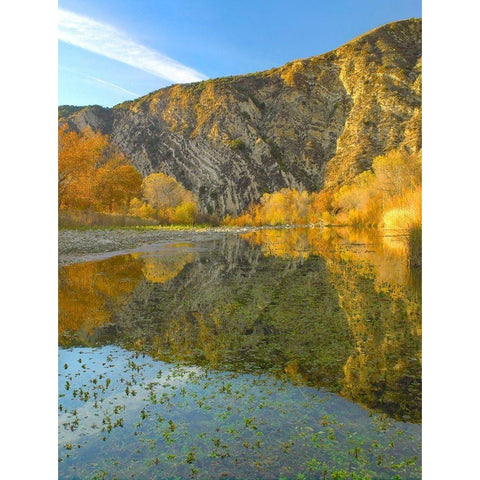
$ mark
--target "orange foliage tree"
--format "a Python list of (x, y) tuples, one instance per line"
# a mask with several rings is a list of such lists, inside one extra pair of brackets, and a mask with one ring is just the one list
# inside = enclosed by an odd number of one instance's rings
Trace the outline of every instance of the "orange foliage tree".
[(124, 163), (117, 159), (113, 159), (101, 167), (96, 170), (94, 191), (97, 204), (101, 210), (112, 212), (119, 211), (126, 211), (132, 198), (138, 196), (141, 191), (142, 177), (140, 173), (131, 165)]
[(79, 133), (69, 129), (67, 125), (61, 125), (58, 131), (58, 183), (59, 205), (60, 209), (90, 209), (109, 213), (126, 211), (131, 199), (140, 194), (142, 179), (141, 175), (118, 150), (110, 145), (108, 136), (95, 132), (89, 127)]

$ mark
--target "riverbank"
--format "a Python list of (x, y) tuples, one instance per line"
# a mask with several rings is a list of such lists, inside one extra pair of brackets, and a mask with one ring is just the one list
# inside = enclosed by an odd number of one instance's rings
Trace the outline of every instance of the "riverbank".
[[(162, 248), (172, 244), (202, 242), (218, 239), (226, 235), (236, 235), (251, 231), (263, 229), (267, 227), (190, 227), (181, 228), (175, 227), (140, 227), (136, 228), (111, 228), (59, 229), (58, 236), (58, 265), (64, 265), (92, 260), (98, 260), (116, 255), (137, 251), (145, 251)], [(280, 227), (268, 227), (269, 228), (290, 228), (290, 225)]]
[[(58, 262), (60, 266), (69, 264), (103, 259), (118, 255), (136, 252), (143, 252), (161, 249), (180, 244), (189, 249), (199, 249), (199, 243), (261, 230), (287, 230), (299, 228), (315, 228), (319, 229), (330, 228), (340, 231), (346, 227), (333, 226), (329, 227), (306, 225), (283, 225), (281, 226), (250, 226), (238, 227), (222, 226), (218, 227), (204, 226), (189, 227), (173, 226), (115, 227), (101, 228), (97, 227), (89, 228), (59, 229), (58, 236)], [(410, 267), (421, 267), (421, 228), (414, 232), (402, 231), (379, 231), (375, 229), (379, 237), (407, 237)]]

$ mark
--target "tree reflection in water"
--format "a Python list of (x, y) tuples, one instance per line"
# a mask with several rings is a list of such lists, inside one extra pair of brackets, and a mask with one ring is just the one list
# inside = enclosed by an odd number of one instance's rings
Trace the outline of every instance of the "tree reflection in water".
[(240, 238), (227, 238), (213, 242), (201, 252), (178, 251), (120, 256), (105, 261), (66, 266), (60, 269), (60, 345), (92, 345), (115, 344), (146, 353), (163, 361), (177, 361), (237, 372), (268, 372), (304, 384), (323, 387), (397, 419), (418, 423), (421, 418), (421, 295), (418, 271), (410, 271), (408, 242), (401, 236), (378, 236), (377, 232), (342, 229), (266, 229), (250, 232)]

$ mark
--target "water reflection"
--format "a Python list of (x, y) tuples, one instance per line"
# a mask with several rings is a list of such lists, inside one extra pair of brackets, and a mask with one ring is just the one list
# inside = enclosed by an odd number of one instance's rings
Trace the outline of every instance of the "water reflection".
[(187, 264), (193, 261), (195, 257), (193, 253), (181, 253), (177, 254), (165, 254), (161, 256), (156, 255), (134, 254), (133, 257), (143, 262), (142, 269), (143, 274), (146, 280), (152, 283), (164, 283), (171, 279), (176, 277)]
[(97, 331), (110, 323), (114, 311), (123, 304), (126, 296), (131, 293), (143, 277), (142, 270), (142, 261), (130, 255), (125, 255), (98, 262), (88, 262), (69, 266), (60, 270), (59, 279), (59, 324), (58, 328), (60, 343), (65, 345), (70, 342), (82, 344), (89, 343), (89, 338), (94, 336)]
[(285, 258), (307, 258), (311, 256), (321, 256), (338, 262), (345, 261), (366, 262), (374, 268), (375, 280), (378, 284), (384, 282), (404, 285), (412, 281), (412, 276), (419, 276), (418, 270), (412, 270), (409, 265), (410, 251), (408, 237), (393, 232), (382, 234), (376, 229), (366, 229), (362, 230), (343, 227), (341, 228), (327, 228), (323, 229), (309, 228), (279, 229), (264, 229), (249, 232), (240, 236), (253, 245), (258, 245), (265, 256), (275, 256)]
[(241, 239), (228, 239), (212, 242), (208, 248), (196, 253), (187, 252), (121, 256), (103, 261), (60, 268), (60, 345), (67, 346), (74, 344), (93, 345), (116, 344), (142, 352), (162, 361), (180, 360), (188, 363), (244, 373), (267, 372), (304, 384), (321, 386), (395, 418), (416, 422), (420, 421), (421, 328), (420, 311), (421, 302), (418, 275), (410, 272), (408, 244), (403, 237), (379, 237), (373, 232), (358, 232), (341, 229), (288, 229), (252, 231)]
[(333, 478), (368, 479), (379, 478), (420, 479), (419, 426), (388, 420), (382, 415), (376, 415), (341, 397), (315, 388), (299, 387), (265, 374), (243, 374), (215, 371), (194, 366), (176, 366), (113, 346), (97, 348), (80, 347), (62, 350), (59, 368), (60, 415), (59, 478), (65, 480), (116, 478), (164, 479), (183, 478), (214, 479), (316, 479)]
[(251, 244), (259, 245), (265, 255), (276, 255), (286, 258), (320, 255), (326, 260), (328, 280), (335, 288), (340, 306), (346, 317), (354, 342), (354, 347), (343, 367), (344, 376), (341, 382), (341, 394), (371, 408), (383, 411), (396, 418), (417, 422), (421, 420), (421, 309), (420, 270), (410, 268), (410, 248), (407, 236), (390, 234), (380, 236), (377, 230), (358, 230), (342, 228), (318, 230), (310, 229), (252, 231), (244, 236)]

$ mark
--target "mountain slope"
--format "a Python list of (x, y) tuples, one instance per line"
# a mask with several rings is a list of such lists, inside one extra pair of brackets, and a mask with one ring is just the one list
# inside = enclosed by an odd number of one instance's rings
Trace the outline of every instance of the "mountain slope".
[(171, 86), (109, 109), (96, 106), (84, 108), (65, 118), (72, 128), (81, 129), (89, 126), (111, 135), (112, 141), (121, 148), (144, 175), (157, 171), (170, 175), (198, 194), (202, 209), (211, 213), (238, 213), (264, 193), (287, 187), (311, 190), (319, 190), (347, 182), (356, 174), (370, 167), (373, 157), (398, 147), (417, 152), (421, 147), (421, 19), (411, 19), (386, 25), (365, 34), (331, 52), (315, 57), (294, 61), (279, 68), (247, 75), (214, 79), (196, 83)]

